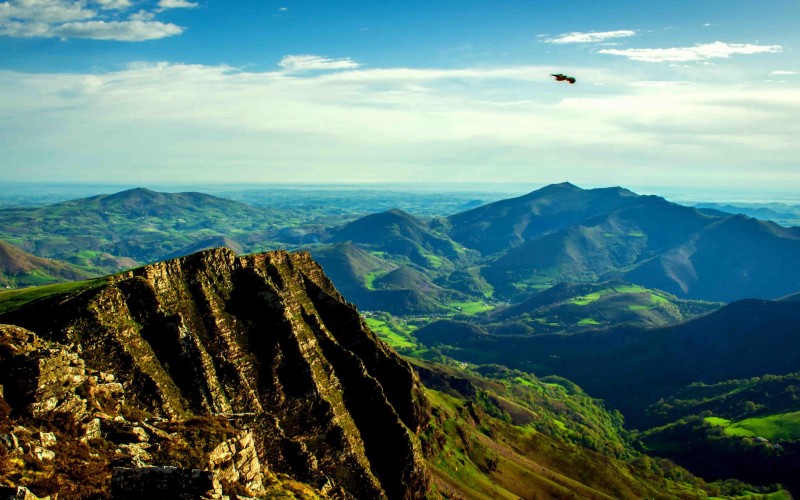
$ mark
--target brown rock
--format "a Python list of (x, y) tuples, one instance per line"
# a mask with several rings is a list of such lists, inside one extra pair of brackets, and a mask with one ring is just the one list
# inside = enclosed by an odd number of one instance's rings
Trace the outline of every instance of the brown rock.
[[(0, 320), (30, 328), (52, 340), (83, 345), (83, 355), (98, 372), (115, 372), (130, 403), (165, 418), (180, 419), (193, 415), (256, 414), (248, 421), (259, 463), (314, 485), (328, 484), (331, 490), (362, 498), (408, 498), (425, 496), (430, 482), (415, 433), (426, 426), (430, 410), (420, 382), (411, 367), (367, 328), (356, 309), (345, 301), (308, 253), (271, 252), (239, 257), (227, 249), (216, 249), (161, 263), (149, 265), (111, 278), (108, 283), (71, 297), (40, 301), (0, 316)], [(47, 306), (48, 315), (37, 313)]]

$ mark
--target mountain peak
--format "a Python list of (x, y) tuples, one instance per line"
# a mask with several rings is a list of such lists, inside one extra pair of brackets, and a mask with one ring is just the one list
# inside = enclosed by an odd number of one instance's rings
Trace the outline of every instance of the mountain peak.
[(384, 214), (397, 216), (405, 218), (414, 218), (414, 216), (409, 213), (402, 210), (398, 208), (393, 208), (384, 212)]
[(570, 191), (583, 191), (583, 189), (569, 182), (566, 181), (561, 183), (551, 184), (543, 187), (529, 194), (545, 192)]

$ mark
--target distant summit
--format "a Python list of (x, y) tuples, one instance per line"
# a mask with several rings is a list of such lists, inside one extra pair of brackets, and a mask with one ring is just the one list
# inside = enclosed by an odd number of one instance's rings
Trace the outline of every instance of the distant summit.
[(585, 190), (568, 182), (546, 186), (523, 196), (491, 203), (447, 218), (451, 237), (466, 247), (476, 249), (486, 256), (513, 248), (530, 239), (550, 231), (566, 228), (586, 218), (634, 203), (639, 196), (628, 190), (617, 187)]

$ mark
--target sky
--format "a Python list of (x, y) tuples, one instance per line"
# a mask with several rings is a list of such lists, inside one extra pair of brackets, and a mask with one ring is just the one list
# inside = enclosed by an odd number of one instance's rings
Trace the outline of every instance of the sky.
[[(800, 184), (800, 0), (585, 1), (446, 1), (98, 0), (4, 0), (0, 6), (0, 178), (6, 182), (177, 183), (362, 183), (393, 182), (546, 183), (568, 181), (581, 185), (672, 186), (794, 191)], [(551, 73), (573, 75), (577, 83), (556, 82)]]

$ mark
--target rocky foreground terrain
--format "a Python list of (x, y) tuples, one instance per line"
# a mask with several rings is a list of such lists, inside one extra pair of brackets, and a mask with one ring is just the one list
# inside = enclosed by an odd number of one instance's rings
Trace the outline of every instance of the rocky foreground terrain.
[(229, 250), (217, 249), (141, 268), (41, 297), (0, 314), (0, 482), (0, 497), (117, 498), (319, 498), (413, 498), (427, 495), (431, 488), (417, 436), (430, 420), (430, 409), (415, 371), (367, 328), (354, 307), (347, 303), (308, 254), (275, 252), (239, 257)]

